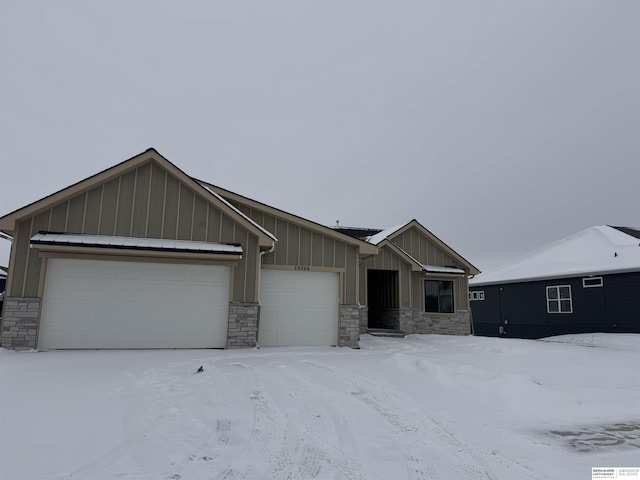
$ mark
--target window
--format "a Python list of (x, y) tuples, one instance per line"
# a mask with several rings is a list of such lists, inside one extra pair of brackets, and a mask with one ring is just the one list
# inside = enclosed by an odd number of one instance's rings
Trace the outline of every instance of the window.
[(550, 286), (546, 287), (547, 309), (548, 313), (572, 313), (572, 306), (571, 289), (570, 285), (563, 285), (561, 286)]
[(470, 291), (469, 294), (469, 300), (472, 301), (484, 300), (485, 298), (484, 291)]
[(425, 312), (450, 313), (454, 313), (453, 287), (453, 281), (437, 281), (427, 280), (425, 283)]
[(603, 285), (603, 281), (602, 277), (591, 277), (587, 278), (582, 278), (583, 288), (598, 287), (602, 287)]

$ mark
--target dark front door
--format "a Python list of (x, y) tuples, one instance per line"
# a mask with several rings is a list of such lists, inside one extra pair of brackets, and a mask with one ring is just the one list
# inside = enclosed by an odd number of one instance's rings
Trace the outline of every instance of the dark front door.
[(368, 328), (396, 329), (399, 328), (399, 313), (398, 275), (398, 271), (382, 270), (367, 270)]

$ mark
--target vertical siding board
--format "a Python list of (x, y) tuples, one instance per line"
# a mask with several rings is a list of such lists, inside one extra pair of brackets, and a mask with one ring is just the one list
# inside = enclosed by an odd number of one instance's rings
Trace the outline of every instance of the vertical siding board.
[(182, 183), (180, 191), (180, 201), (178, 223), (177, 239), (184, 240), (190, 240), (191, 238), (192, 225), (194, 202), (194, 192)]
[(311, 264), (314, 266), (323, 266), (323, 239), (322, 235), (316, 232), (312, 232), (312, 245)]
[(280, 219), (276, 219), (276, 237), (278, 238), (278, 242), (275, 249), (275, 263), (279, 265), (287, 265), (287, 247), (288, 249), (287, 240), (287, 228), (288, 224)]
[(403, 308), (410, 308), (410, 292), (411, 268), (407, 264), (403, 264), (400, 269), (399, 273), (400, 281), (400, 292), (401, 290), (400, 307)]
[(346, 246), (345, 251), (345, 261), (346, 265), (345, 286), (346, 291), (345, 294), (345, 304), (356, 304), (358, 296), (357, 287), (358, 289), (358, 283), (357, 279), (358, 271), (356, 248), (352, 246)]
[(323, 236), (324, 250), (324, 267), (334, 267), (335, 245), (335, 240), (329, 237)]
[(165, 182), (166, 172), (158, 167), (152, 168), (148, 200), (148, 217), (145, 235), (150, 238), (161, 238), (163, 231), (163, 219)]
[[(99, 226), (100, 212), (102, 200), (102, 186), (91, 189), (87, 192), (83, 215), (84, 220), (82, 230), (83, 233), (92, 234), (99, 234)], [(70, 218), (74, 217), (77, 213), (71, 212)], [(68, 229), (67, 231), (72, 231), (74, 230)]]
[(148, 228), (148, 214), (151, 183), (151, 162), (138, 168), (135, 177), (135, 183), (132, 210), (131, 235), (137, 237), (143, 237), (147, 236)]
[(413, 287), (412, 294), (412, 308), (419, 309), (423, 309), (424, 285), (424, 281), (420, 276), (418, 272), (412, 272), (412, 283)]
[(49, 224), (49, 230), (53, 232), (63, 232), (65, 228), (66, 219), (68, 204), (66, 202), (56, 206), (51, 209), (51, 216)]
[(179, 190), (179, 182), (173, 175), (167, 174), (166, 179), (166, 190), (164, 204), (163, 234), (162, 238), (172, 239), (176, 239), (176, 230), (178, 214)]
[(219, 210), (211, 206), (209, 209), (208, 220), (208, 224), (207, 241), (212, 242), (221, 242), (221, 230), (220, 232), (221, 218), (222, 214)]
[(299, 263), (302, 265), (311, 265), (312, 263), (311, 259), (312, 255), (312, 233), (309, 229), (305, 228), (300, 228), (299, 257)]
[(299, 261), (299, 227), (295, 225), (289, 223), (287, 231), (287, 242), (288, 246), (287, 251), (287, 265), (298, 265)]
[(342, 242), (336, 241), (335, 243), (334, 266), (337, 268), (345, 268), (346, 264), (346, 250), (345, 252), (346, 245)]
[(246, 264), (244, 278), (245, 288), (243, 301), (248, 302), (257, 302), (257, 293), (256, 289), (257, 281), (256, 269), (252, 266), (259, 262), (258, 255), (258, 245), (257, 238), (247, 232), (243, 255), (246, 259)]
[(132, 171), (120, 177), (120, 182), (118, 206), (116, 222), (116, 235), (123, 236), (128, 236), (131, 234), (133, 201), (136, 177), (136, 172)]
[(193, 219), (193, 230), (192, 239), (198, 241), (205, 241), (206, 237), (207, 215), (207, 201), (198, 195), (195, 196)]
[(234, 222), (230, 217), (223, 213), (222, 218), (222, 224), (221, 241), (225, 243), (234, 243), (234, 226), (235, 228)]
[(437, 265), (436, 250), (435, 245), (431, 242), (429, 242), (428, 251), (428, 264), (435, 265)]
[(13, 270), (13, 277), (11, 280), (11, 290), (10, 295), (18, 297), (22, 296), (23, 289), (26, 271), (27, 258), (29, 253), (29, 243), (31, 227), (31, 219), (18, 223), (17, 232), (14, 238), (15, 250), (16, 248)]
[[(36, 297), (38, 294), (38, 289), (41, 266), (41, 260), (38, 255), (38, 251), (34, 249), (28, 249), (28, 255), (26, 273), (23, 295), (30, 297)], [(50, 211), (46, 211), (35, 216), (31, 225), (30, 237), (41, 231), (46, 230), (49, 224)]]
[(115, 179), (108, 182), (103, 185), (103, 191), (100, 218), (99, 233), (103, 235), (113, 235), (115, 229), (116, 207), (118, 183), (118, 179)]
[[(72, 233), (83, 233), (82, 230), (85, 202), (85, 195), (83, 194), (73, 198), (69, 201), (69, 205), (66, 231)], [(98, 233), (97, 228), (95, 233)]]

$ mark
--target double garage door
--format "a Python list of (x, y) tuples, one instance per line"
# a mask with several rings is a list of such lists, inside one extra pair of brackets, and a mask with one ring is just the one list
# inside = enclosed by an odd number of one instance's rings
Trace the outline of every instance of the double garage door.
[(52, 258), (48, 261), (42, 307), (38, 347), (43, 349), (142, 348), (225, 348), (227, 341), (230, 267), (201, 265), (65, 259)]

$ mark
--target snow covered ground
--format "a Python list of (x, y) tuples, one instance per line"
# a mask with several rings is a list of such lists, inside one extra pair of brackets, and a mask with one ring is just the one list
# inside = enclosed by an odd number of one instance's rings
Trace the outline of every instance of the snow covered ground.
[(593, 334), (533, 340), (417, 335), (401, 339), (363, 337), (360, 351), (343, 348), (269, 348), (245, 350), (87, 351), (14, 352), (0, 349), (0, 478), (4, 480), (47, 480), (80, 479), (96, 480), (307, 479), (494, 479), (499, 480), (591, 479), (591, 466), (640, 466), (640, 335)]

